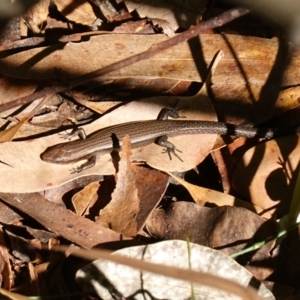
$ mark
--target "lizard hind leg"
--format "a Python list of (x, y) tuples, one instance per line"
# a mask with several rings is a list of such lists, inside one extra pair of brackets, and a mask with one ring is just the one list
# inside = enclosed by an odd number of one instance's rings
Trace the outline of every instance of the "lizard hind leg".
[(158, 137), (155, 141), (156, 144), (160, 146), (164, 147), (162, 154), (163, 153), (167, 153), (171, 161), (172, 159), (171, 153), (172, 154), (176, 157), (181, 161), (183, 162), (183, 161), (178, 155), (176, 152), (176, 151), (181, 153), (183, 152), (178, 149), (177, 149), (175, 145), (169, 141), (168, 142), (168, 137), (167, 135), (163, 135), (163, 136)]

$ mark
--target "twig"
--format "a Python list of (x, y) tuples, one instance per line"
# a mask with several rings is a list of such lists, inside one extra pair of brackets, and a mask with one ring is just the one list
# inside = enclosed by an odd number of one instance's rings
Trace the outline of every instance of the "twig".
[(59, 93), (85, 83), (91, 80), (109, 73), (120, 69), (142, 60), (150, 58), (163, 51), (186, 41), (197, 36), (201, 33), (210, 29), (216, 28), (221, 26), (248, 13), (250, 10), (246, 8), (234, 8), (223, 13), (216, 17), (201, 23), (194, 27), (165, 41), (152, 45), (148, 50), (132, 56), (95, 71), (94, 71), (70, 81), (68, 85), (59, 85), (46, 88), (40, 91), (27, 96), (22, 97), (7, 103), (0, 105), (0, 112), (7, 110), (14, 107), (30, 103), (37, 99), (44, 97), (50, 94)]

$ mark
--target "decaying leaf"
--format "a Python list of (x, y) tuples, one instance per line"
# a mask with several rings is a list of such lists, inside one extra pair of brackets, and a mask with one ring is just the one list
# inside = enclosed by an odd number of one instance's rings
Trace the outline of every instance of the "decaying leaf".
[(93, 201), (94, 198), (98, 199), (97, 198), (97, 194), (100, 184), (98, 181), (89, 184), (83, 189), (75, 195), (73, 196), (72, 201), (73, 206), (75, 210), (76, 214), (80, 216), (83, 215), (87, 208)]
[(77, 96), (76, 93), (72, 93), (72, 95), (75, 101), (86, 107), (87, 107), (96, 112), (100, 114), (102, 114), (111, 109), (121, 104), (121, 101), (107, 101), (103, 102), (95, 101), (89, 101), (88, 99), (84, 99), (81, 94)]
[(15, 125), (5, 130), (0, 133), (0, 142), (4, 142), (11, 141), (22, 126), (39, 110), (42, 106), (52, 95), (49, 95), (49, 96), (42, 99), (40, 101), (34, 108), (32, 111), (25, 116)]
[(140, 210), (136, 218), (137, 223), (137, 227), (139, 231), (143, 228), (147, 219), (152, 212), (157, 206), (161, 200), (168, 186), (169, 180), (169, 176), (163, 172), (150, 168), (142, 166), (135, 165), (133, 169), (135, 173), (136, 180), (136, 184), (138, 191), (138, 195), (140, 202)]
[(115, 27), (115, 28), (113, 31), (113, 32), (118, 33), (137, 33), (150, 34), (154, 34), (155, 32), (153, 26), (146, 20), (142, 20), (138, 21), (131, 21), (124, 23), (123, 23), (119, 26)]
[(100, 212), (97, 223), (112, 229), (127, 236), (135, 236), (138, 231), (136, 217), (140, 209), (140, 202), (138, 196), (137, 188), (135, 182), (135, 174), (133, 170), (134, 166), (132, 166), (130, 161), (131, 151), (130, 140), (128, 135), (126, 135), (123, 140), (122, 150), (120, 154), (119, 171), (116, 176), (117, 180), (116, 187), (112, 195), (112, 199), (108, 205), (103, 209)]
[(39, 34), (43, 31), (46, 24), (47, 18), (49, 11), (50, 0), (41, 0), (30, 8), (23, 16), (23, 17), (26, 21), (27, 24), (30, 28), (35, 34)]
[(12, 271), (11, 264), (11, 258), (9, 252), (8, 242), (6, 234), (4, 232), (2, 227), (1, 226), (0, 233), (0, 266), (1, 282), (1, 286), (2, 288), (10, 291), (15, 282), (14, 275)]
[[(156, 207), (162, 198), (168, 185), (169, 176), (164, 173), (147, 167), (132, 164), (130, 168), (130, 183), (123, 174), (117, 174), (119, 185), (117, 185), (119, 189), (125, 185), (124, 192), (116, 191), (113, 195), (113, 203), (107, 205), (103, 211), (101, 211), (100, 216), (96, 222), (100, 222), (103, 226), (102, 217), (102, 213), (104, 216), (104, 220), (107, 227), (107, 219), (112, 220), (114, 224), (117, 219), (119, 224), (123, 224), (124, 227), (133, 222), (136, 227), (136, 232), (140, 233), (147, 219), (151, 213)], [(136, 198), (131, 198), (129, 193), (124, 196), (128, 185), (130, 190), (136, 187), (138, 200), (138, 209), (134, 210)], [(102, 196), (99, 197), (98, 201), (102, 203), (104, 202), (104, 194), (108, 193), (107, 189), (102, 190)], [(110, 198), (110, 193), (107, 197)], [(125, 196), (127, 197), (124, 202)]]
[(271, 219), (272, 215), (263, 209), (258, 206), (242, 200), (236, 197), (216, 191), (192, 184), (180, 178), (169, 172), (167, 173), (187, 189), (190, 194), (195, 202), (200, 205), (210, 204), (214, 204), (218, 206), (231, 206), (242, 207), (247, 209), (253, 212), (255, 212), (259, 215), (267, 219)]
[[(135, 258), (147, 262), (153, 262), (152, 269), (158, 273), (168, 266), (174, 267), (172, 274), (183, 274), (176, 268), (185, 269), (189, 269), (198, 272), (198, 277), (205, 279), (206, 284), (192, 284), (192, 293), (190, 282), (179, 281), (168, 277), (143, 271), (102, 259), (98, 259), (77, 272), (76, 278), (81, 283), (88, 286), (92, 286), (101, 299), (113, 300), (117, 294), (120, 297), (126, 298), (134, 295), (136, 299), (190, 299), (192, 294), (195, 299), (217, 299), (236, 300), (241, 298), (225, 292), (220, 286), (218, 289), (206, 286), (212, 281), (215, 281), (214, 287), (218, 287), (218, 277), (230, 280), (244, 286), (250, 286), (254, 276), (233, 260), (220, 252), (206, 247), (191, 243), (189, 245), (184, 241), (172, 240), (174, 241), (165, 241), (150, 245), (127, 248), (114, 252), (115, 255), (123, 255), (124, 259)], [(260, 282), (258, 292), (262, 299), (274, 300), (275, 299), (271, 292)], [(208, 279), (206, 274), (215, 275), (216, 277)], [(247, 292), (243, 290), (243, 293), (246, 298)]]
[(175, 36), (175, 33), (171, 25), (168, 21), (162, 20), (163, 19), (152, 18), (151, 21), (153, 24), (155, 26), (162, 29), (164, 34), (171, 38), (171, 37)]
[[(15, 210), (14, 210), (5, 204), (1, 202), (0, 205), (0, 217), (2, 224), (12, 224), (20, 222), (23, 218), (22, 216), (15, 212)], [(4, 243), (3, 244), (4, 246)]]
[(103, 15), (107, 20), (109, 22), (113, 22), (113, 18), (118, 15), (118, 13), (110, 2), (109, 0), (92, 0), (93, 3), (98, 6), (101, 11)]
[(121, 238), (119, 234), (107, 228), (102, 227), (87, 219), (77, 215), (58, 204), (52, 203), (37, 193), (31, 194), (6, 194), (1, 192), (0, 195), (1, 199), (6, 203), (31, 216), (35, 220), (49, 230), (64, 238), (77, 244), (85, 248), (91, 248), (97, 244), (114, 241), (118, 241), (124, 237)]
[(60, 12), (68, 19), (77, 23), (85, 25), (90, 26), (92, 25), (96, 18), (93, 11), (92, 7), (89, 2), (85, 1), (62, 0), (55, 0), (54, 2)]
[(136, 10), (141, 18), (156, 18), (165, 20), (169, 22), (174, 30), (178, 30), (178, 27), (187, 28), (191, 25), (196, 25), (199, 20), (201, 20), (202, 13), (204, 12), (207, 0), (197, 1), (198, 0), (182, 1), (177, 1), (139, 0), (117, 0), (117, 4), (124, 1), (129, 12)]

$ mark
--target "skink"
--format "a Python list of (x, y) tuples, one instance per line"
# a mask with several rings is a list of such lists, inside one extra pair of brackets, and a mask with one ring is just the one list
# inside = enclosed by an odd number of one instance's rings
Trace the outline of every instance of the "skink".
[(113, 146), (112, 135), (116, 135), (121, 147), (123, 138), (127, 133), (131, 139), (132, 147), (136, 148), (150, 144), (154, 142), (166, 148), (166, 152), (174, 154), (176, 149), (174, 145), (167, 141), (167, 137), (177, 136), (191, 134), (211, 134), (230, 135), (249, 138), (260, 137), (269, 139), (282, 134), (299, 131), (299, 128), (279, 129), (254, 128), (249, 126), (228, 124), (228, 123), (205, 121), (152, 120), (140, 121), (125, 123), (102, 129), (92, 134), (85, 139), (80, 139), (56, 145), (49, 148), (41, 155), (42, 160), (52, 163), (61, 164), (67, 164), (72, 162), (76, 162), (87, 158), (87, 162), (73, 170), (73, 172), (79, 172), (94, 165), (97, 157), (111, 152), (116, 148)]

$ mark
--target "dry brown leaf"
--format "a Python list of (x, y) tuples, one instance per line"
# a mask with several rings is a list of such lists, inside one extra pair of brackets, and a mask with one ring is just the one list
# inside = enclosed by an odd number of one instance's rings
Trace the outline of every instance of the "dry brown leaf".
[[(58, 78), (54, 68), (59, 68), (66, 77), (82, 75), (108, 65), (112, 63), (149, 49), (152, 45), (167, 40), (164, 35), (145, 35), (117, 34), (118, 43), (115, 34), (104, 34), (97, 36), (90, 37), (89, 41), (77, 43), (68, 42), (63, 49), (61, 44), (56, 44), (51, 47), (51, 53), (43, 54), (50, 49), (42, 47), (20, 52), (0, 59), (1, 72), (12, 77), (43, 79)], [(224, 55), (214, 76), (214, 84), (225, 86), (228, 92), (235, 86), (256, 86), (260, 87), (264, 85), (274, 64), (278, 50), (278, 41), (267, 39), (234, 35), (226, 35), (227, 43), (222, 35), (214, 34), (205, 34), (199, 36), (205, 63), (209, 64), (217, 51), (222, 50)], [(186, 42), (179, 45), (148, 59), (106, 75), (100, 78), (118, 78), (123, 77), (140, 78), (158, 78), (162, 77), (180, 80), (201, 81), (196, 65), (204, 62), (198, 57), (194, 58), (191, 53), (199, 52), (198, 45), (190, 45)], [(283, 86), (298, 86), (298, 78), (299, 52), (296, 52), (283, 77)], [(29, 64), (27, 60), (33, 57), (43, 57), (34, 64)]]
[(15, 125), (7, 129), (0, 132), (0, 142), (4, 142), (11, 141), (23, 125), (28, 122), (29, 119), (33, 117), (34, 114), (40, 110), (40, 109), (44, 104), (52, 95), (50, 95), (46, 97), (40, 100), (41, 101), (37, 104), (36, 105), (32, 111), (25, 116)]
[[(136, 165), (132, 165), (131, 168), (134, 173), (132, 176), (134, 179), (135, 185), (137, 189), (137, 194), (139, 202), (139, 210), (136, 219), (137, 232), (140, 232), (144, 225), (148, 217), (151, 213), (156, 207), (161, 200), (167, 188), (169, 176), (162, 172), (147, 167)], [(90, 215), (92, 211), (96, 211), (97, 207), (101, 208), (105, 207), (105, 203), (111, 202), (111, 193), (115, 188), (114, 181), (112, 185), (112, 180), (107, 179), (101, 184), (101, 188), (99, 192), (100, 195), (98, 200), (90, 211)], [(120, 212), (120, 207), (116, 204), (117, 208), (112, 208), (111, 211), (113, 215), (117, 215), (116, 218), (122, 218), (123, 212)], [(117, 201), (121, 202), (120, 204), (121, 206), (125, 203), (122, 203), (122, 199), (118, 198)], [(120, 178), (118, 175), (118, 180), (125, 182), (124, 178)], [(130, 204), (130, 198), (125, 202)], [(99, 222), (103, 225), (100, 218)], [(126, 217), (125, 219), (120, 221), (126, 221)], [(98, 211), (99, 214), (99, 208)]]
[(112, 31), (115, 33), (133, 33), (154, 34), (155, 32), (153, 26), (146, 20), (141, 20), (137, 21), (131, 21), (124, 23), (120, 24), (120, 26), (114, 27), (116, 28)]
[[(171, 204), (163, 209), (156, 209), (146, 223), (149, 232), (160, 239), (184, 239), (189, 238), (192, 242), (218, 249), (228, 255), (235, 253), (255, 243), (276, 234), (277, 227), (275, 222), (266, 221), (262, 218), (251, 212), (243, 208), (225, 206), (212, 208), (204, 207), (188, 202), (176, 202)], [(251, 253), (240, 258), (239, 261), (242, 265), (246, 265), (256, 278), (263, 280), (273, 272), (272, 266), (269, 261), (270, 252), (273, 246), (272, 241), (261, 248), (257, 250), (255, 254)]]
[[(259, 85), (256, 86), (252, 85), (250, 89), (254, 89), (252, 97), (247, 91), (249, 87), (245, 85), (236, 85), (232, 84), (226, 86), (219, 82), (215, 82), (212, 88), (213, 93), (216, 98), (220, 100), (215, 102), (215, 108), (219, 117), (227, 122), (236, 124), (247, 123), (251, 123), (256, 124), (261, 123), (299, 106), (300, 86), (291, 87), (280, 91), (276, 101), (272, 100), (270, 106), (270, 99), (261, 98), (261, 94), (263, 86)], [(236, 105), (238, 101), (239, 105)]]
[(50, 0), (41, 0), (30, 8), (23, 16), (30, 28), (35, 34), (40, 34), (44, 28), (43, 28), (46, 23), (48, 14), (49, 14), (49, 10)]
[[(0, 48), (4, 47), (4, 48), (9, 45), (14, 44), (14, 42), (21, 39), (22, 33), (20, 27), (20, 18), (18, 17), (11, 17), (13, 18), (8, 18), (6, 22), (1, 26), (0, 44)], [(1, 6), (1, 4), (7, 5), (7, 3), (1, 2), (0, 5)], [(0, 10), (2, 14), (1, 8), (0, 9)]]
[[(39, 280), (37, 273), (35, 272), (35, 268), (33, 264), (30, 261), (28, 264), (29, 282), (31, 283), (30, 286), (30, 291), (35, 295), (41, 296), (41, 291), (39, 285)], [(17, 298), (15, 299), (17, 300)]]
[(89, 2), (85, 1), (62, 0), (61, 0), (55, 0), (54, 2), (56, 5), (59, 11), (69, 20), (83, 25), (92, 26), (92, 25), (96, 18), (91, 5)]
[(97, 194), (100, 184), (101, 183), (97, 181), (89, 184), (85, 187), (82, 190), (72, 197), (72, 203), (75, 211), (77, 215), (83, 215), (87, 208), (94, 199), (98, 196)]
[(47, 231), (48, 230), (38, 229), (32, 228), (28, 226), (25, 226), (27, 232), (31, 234), (31, 235), (36, 239), (31, 241), (31, 245), (35, 247), (36, 249), (40, 249), (42, 248), (41, 243), (49, 243), (49, 241), (54, 239), (58, 236), (54, 233)]
[(300, 140), (298, 135), (288, 135), (290, 136), (281, 137), (258, 145), (248, 150), (239, 163), (233, 175), (232, 182), (234, 189), (245, 199), (278, 216), (282, 216), (288, 213), (295, 185), (296, 179), (298, 173)]
[(11, 289), (14, 284), (14, 276), (11, 268), (10, 257), (9, 251), (7, 243), (7, 237), (6, 237), (2, 227), (0, 230), (0, 265), (1, 283), (1, 287), (2, 287), (7, 290), (11, 290)]
[(236, 197), (216, 191), (202, 187), (191, 184), (169, 172), (166, 172), (187, 189), (190, 194), (195, 202), (200, 205), (204, 205), (210, 203), (216, 204), (218, 206), (231, 206), (242, 207), (254, 212), (263, 217), (267, 219), (271, 219), (272, 215), (263, 209), (258, 206), (245, 201), (241, 200)]
[(113, 22), (115, 17), (119, 14), (110, 2), (109, 0), (92, 0), (93, 3), (98, 6), (101, 11), (101, 12), (108, 22)]
[(169, 180), (169, 176), (162, 172), (146, 167), (136, 165), (133, 169), (135, 173), (136, 184), (138, 191), (138, 195), (140, 202), (140, 210), (136, 218), (138, 232), (142, 229), (147, 219), (152, 212), (160, 202), (168, 186)]
[(84, 106), (89, 108), (94, 111), (100, 114), (102, 114), (116, 106), (120, 105), (123, 102), (119, 101), (103, 101), (105, 102), (99, 101), (101, 102), (95, 101), (90, 101), (79, 96), (75, 93), (72, 93), (73, 99), (77, 102)]
[[(56, 112), (50, 112), (45, 114), (41, 114), (41, 112), (51, 110), (57, 105), (58, 105), (62, 102), (54, 94), (40, 109), (35, 116), (32, 117), (29, 122), (23, 124), (15, 134), (14, 138), (22, 139), (37, 136), (41, 136), (50, 130), (54, 129), (61, 126), (63, 124), (67, 125), (67, 116), (73, 117), (76, 120), (76, 116), (86, 116), (85, 111), (75, 114), (74, 109), (69, 108), (69, 114), (65, 113), (61, 108), (68, 105), (65, 103), (61, 104)], [(2, 127), (8, 129), (18, 125), (19, 120), (26, 118), (34, 113), (37, 105), (36, 100), (30, 104), (21, 110), (19, 107), (18, 112), (11, 114), (14, 116), (11, 116), (6, 119), (0, 119), (0, 126), (4, 126)], [(78, 118), (80, 121), (80, 117)], [(8, 124), (8, 120), (10, 121)]]
[[(296, 101), (299, 101), (300, 95), (300, 86), (294, 86), (296, 87), (292, 87), (285, 89), (279, 93), (279, 94), (278, 98), (276, 102), (276, 108), (274, 108), (280, 112), (289, 110), (294, 108), (299, 105), (296, 105)], [(266, 120), (264, 119), (259, 119), (262, 120)]]
[(15, 125), (11, 127), (8, 129), (4, 130), (0, 132), (0, 142), (7, 142), (12, 141), (14, 137), (20, 129), (28, 120), (27, 118), (20, 121)]
[(63, 206), (65, 206), (65, 204), (63, 200), (64, 196), (72, 190), (79, 190), (86, 186), (87, 186), (93, 182), (99, 181), (98, 182), (103, 180), (103, 176), (99, 176), (95, 175), (97, 176), (91, 176), (83, 178), (80, 178), (79, 180), (67, 182), (67, 183), (51, 189), (49, 189), (43, 192), (43, 196), (48, 200), (54, 203), (59, 204)]
[(17, 235), (16, 229), (15, 231), (13, 227), (7, 227), (6, 229), (5, 227), (5, 232), (10, 244), (11, 252), (12, 255), (19, 260), (24, 263), (28, 263), (31, 261), (35, 261), (37, 258), (37, 253), (36, 249), (29, 249), (29, 247), (26, 247), (31, 244), (32, 239), (29, 237), (24, 237), (18, 233)]
[(120, 154), (119, 171), (116, 176), (117, 180), (116, 187), (112, 195), (112, 199), (108, 205), (103, 209), (100, 212), (97, 222), (127, 236), (135, 236), (138, 231), (136, 217), (140, 210), (140, 202), (137, 190), (134, 170), (135, 166), (131, 165), (130, 157), (131, 155), (131, 148), (129, 136), (126, 135), (123, 140), (122, 150)]
[(0, 203), (0, 215), (1, 223), (4, 224), (15, 224), (20, 223), (18, 222), (24, 218), (22, 217), (18, 214), (13, 209), (9, 207), (5, 204), (1, 202)]
[(196, 25), (199, 20), (201, 20), (202, 13), (204, 12), (207, 0), (197, 1), (198, 0), (182, 1), (165, 1), (159, 0), (153, 1), (145, 0), (141, 1), (123, 0), (117, 0), (117, 3), (124, 2), (129, 12), (136, 10), (141, 18), (146, 18), (144, 17), (162, 19), (168, 21), (174, 30), (176, 30), (180, 27), (187, 28), (191, 25)]
[(174, 30), (169, 22), (165, 20), (156, 18), (151, 18), (151, 21), (153, 24), (155, 26), (162, 29), (162, 32), (168, 36), (170, 38), (175, 36), (175, 34)]
[(118, 241), (125, 238), (110, 229), (104, 228), (85, 218), (78, 216), (60, 205), (55, 204), (47, 200), (38, 193), (30, 194), (10, 194), (0, 193), (0, 198), (6, 203), (25, 213), (49, 230), (70, 241), (85, 248), (91, 248), (100, 243)]

